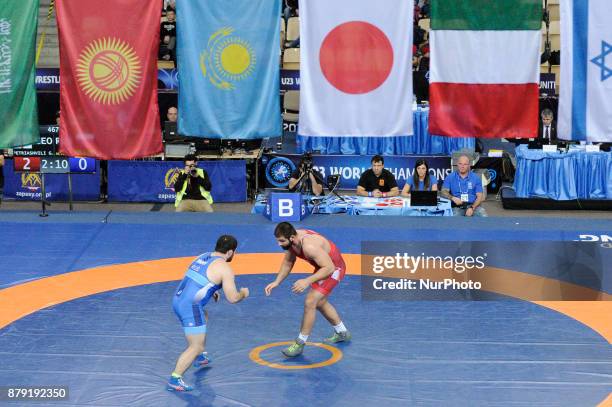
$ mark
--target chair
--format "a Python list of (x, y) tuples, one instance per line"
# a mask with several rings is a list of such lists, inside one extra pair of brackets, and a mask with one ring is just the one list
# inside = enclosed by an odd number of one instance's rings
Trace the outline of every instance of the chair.
[(284, 93), (283, 109), (282, 118), (283, 116), (283, 121), (297, 123), (299, 116), (299, 103), (300, 92), (295, 90), (289, 90)]
[(289, 48), (284, 51), (283, 57), (283, 68), (287, 69), (300, 70), (300, 48)]
[(158, 60), (157, 63), (158, 69), (174, 69), (175, 67), (175, 65), (173, 61), (169, 60), (170, 61), (162, 60)]
[(551, 22), (560, 20), (560, 8), (559, 4), (550, 4), (548, 5), (549, 17)]
[(285, 43), (285, 47), (291, 42), (295, 40), (300, 36), (299, 29), (299, 17), (290, 17), (287, 22)]
[(429, 32), (430, 28), (430, 19), (428, 18), (423, 18), (418, 21), (418, 26), (424, 30), (428, 32)]
[[(559, 50), (561, 49), (560, 44), (560, 35), (558, 34), (549, 34), (549, 39), (551, 43), (551, 50)], [(545, 42), (546, 38), (546, 36), (545, 32), (542, 33), (541, 42), (541, 51), (545, 50), (544, 49)]]

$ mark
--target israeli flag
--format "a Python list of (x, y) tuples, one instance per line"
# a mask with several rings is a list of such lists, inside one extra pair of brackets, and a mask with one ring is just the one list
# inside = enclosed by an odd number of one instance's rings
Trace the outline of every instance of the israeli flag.
[(279, 71), (280, 27), (280, 0), (213, 0), (209, 1), (177, 1), (177, 51), (179, 78), (179, 103), (178, 129), (180, 134), (198, 137), (234, 139), (257, 139), (282, 135), (282, 124), (279, 101), (280, 88)]
[(612, 5), (610, 0), (561, 0), (561, 66), (558, 137), (565, 140), (581, 140), (595, 142), (612, 142)]

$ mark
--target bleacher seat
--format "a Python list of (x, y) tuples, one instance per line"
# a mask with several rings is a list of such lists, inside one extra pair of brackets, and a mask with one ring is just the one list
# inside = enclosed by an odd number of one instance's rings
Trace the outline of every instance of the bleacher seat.
[[(551, 50), (560, 50), (560, 35), (558, 34), (549, 34), (549, 39), (551, 43)], [(541, 46), (541, 50), (544, 50), (544, 46), (546, 39), (546, 35), (544, 31), (542, 34)]]
[(174, 69), (175, 67), (175, 65), (173, 61), (159, 60), (158, 59), (157, 64), (158, 69)]
[(299, 17), (290, 17), (287, 22), (286, 33), (285, 43), (285, 47), (292, 41), (298, 38), (299, 38)]
[(300, 48), (289, 48), (285, 50), (283, 56), (283, 69), (290, 69), (299, 70), (300, 66)]
[(418, 21), (418, 26), (428, 32), (430, 29), (430, 19), (428, 18), (423, 18)]
[(560, 8), (559, 4), (549, 4), (548, 6), (549, 14), (549, 18), (551, 22), (554, 21), (559, 21), (560, 19)]
[(283, 107), (283, 111), (282, 116), (284, 121), (289, 122), (297, 123), (299, 116), (299, 91), (293, 90), (289, 90), (284, 93)]

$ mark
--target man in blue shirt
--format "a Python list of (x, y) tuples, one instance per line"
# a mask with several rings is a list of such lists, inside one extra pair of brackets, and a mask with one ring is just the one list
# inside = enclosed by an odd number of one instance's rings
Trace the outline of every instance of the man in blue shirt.
[(487, 217), (486, 211), (481, 205), (483, 198), (483, 189), (480, 177), (474, 173), (470, 171), (470, 158), (466, 155), (461, 155), (457, 162), (457, 170), (444, 179), (441, 195), (451, 200), (453, 205), (453, 212), (455, 216), (476, 216)]

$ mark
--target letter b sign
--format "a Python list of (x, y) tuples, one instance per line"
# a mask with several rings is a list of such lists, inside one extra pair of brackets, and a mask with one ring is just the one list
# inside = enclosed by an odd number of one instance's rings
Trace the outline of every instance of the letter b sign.
[(306, 205), (302, 202), (301, 194), (297, 193), (272, 193), (269, 200), (271, 208), (271, 220), (276, 222), (281, 221), (300, 221), (308, 215), (308, 211), (306, 209)]

